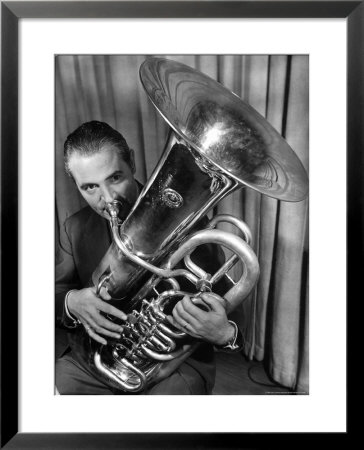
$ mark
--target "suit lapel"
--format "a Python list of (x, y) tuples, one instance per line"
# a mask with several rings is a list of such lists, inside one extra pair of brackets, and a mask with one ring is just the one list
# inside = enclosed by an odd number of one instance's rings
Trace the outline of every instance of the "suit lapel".
[(82, 283), (85, 284), (89, 282), (93, 272), (100, 262), (109, 247), (111, 243), (111, 237), (108, 221), (92, 211), (85, 224), (82, 237), (79, 248), (79, 257), (82, 262), (79, 266), (79, 273)]

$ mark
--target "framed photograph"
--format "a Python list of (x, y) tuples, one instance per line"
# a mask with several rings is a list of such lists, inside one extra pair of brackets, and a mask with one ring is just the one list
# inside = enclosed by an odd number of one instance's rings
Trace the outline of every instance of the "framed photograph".
[[(360, 100), (363, 94), (363, 2), (171, 2), (2, 2), (2, 126), (2, 198), (2, 301), (1, 380), (2, 386), (1, 445), (6, 448), (37, 448), (41, 446), (67, 448), (121, 448), (163, 447), (168, 440), (181, 448), (241, 448), (241, 444), (254, 446), (271, 436), (277, 438), (282, 433), (302, 434), (302, 439), (309, 439), (312, 433), (333, 433), (347, 439), (346, 299), (356, 284), (362, 266), (362, 185), (361, 181), (363, 132)], [(135, 156), (129, 165), (140, 187), (140, 197), (148, 199), (149, 179), (161, 155), (170, 125), (178, 137), (167, 153), (187, 142), (193, 155), (215, 138), (206, 131), (202, 139), (197, 119), (182, 123), (186, 110), (198, 109), (199, 117), (214, 116), (211, 105), (220, 95), (220, 88), (232, 103), (218, 122), (231, 121), (226, 112), (235, 109), (235, 92), (246, 102), (237, 107), (241, 112), (249, 103), (257, 112), (245, 114), (250, 160), (251, 174), (233, 172), (232, 181), (242, 180), (250, 187), (214, 208), (214, 213), (233, 213), (248, 223), (260, 266), (260, 281), (252, 296), (231, 319), (243, 330), (243, 352), (248, 361), (264, 362), (269, 379), (260, 380), (264, 390), (237, 391), (227, 379), (215, 387), (214, 395), (145, 395), (103, 396), (96, 390), (77, 392), (58, 383), (59, 390), (54, 391), (54, 358), (59, 356), (54, 337), (54, 258), (77, 260), (73, 241), (59, 250), (58, 241), (71, 233), (63, 225), (87, 204), (97, 213), (101, 203), (91, 199), (96, 180), (84, 182), (78, 159), (82, 153), (69, 154), (66, 167), (71, 177), (67, 178), (63, 166), (63, 147), (66, 140), (72, 143), (79, 125), (98, 127), (106, 122), (124, 135)], [(310, 210), (296, 167), (286, 154), (274, 166), (276, 136), (268, 133), (264, 116), (284, 138), (277, 147), (291, 146), (310, 181)], [(68, 279), (61, 301), (61, 314), (90, 338), (98, 338), (97, 325), (63, 306), (73, 288), (81, 289)], [(168, 182), (157, 197), (171, 209), (189, 205), (173, 183)], [(107, 193), (99, 194), (108, 216), (117, 205), (115, 182)], [(216, 162), (220, 174), (231, 161), (223, 162), (215, 151), (202, 157), (204, 168)], [(194, 83), (203, 85), (208, 77), (209, 95), (194, 94)], [(267, 150), (270, 164), (264, 168), (254, 161)], [(187, 85), (181, 105), (176, 99)], [(111, 271), (109, 259), (101, 272)], [(208, 113), (202, 112), (204, 102), (210, 104)], [(287, 182), (280, 193), (282, 178), (296, 182)], [(360, 264), (351, 262), (357, 254)]]

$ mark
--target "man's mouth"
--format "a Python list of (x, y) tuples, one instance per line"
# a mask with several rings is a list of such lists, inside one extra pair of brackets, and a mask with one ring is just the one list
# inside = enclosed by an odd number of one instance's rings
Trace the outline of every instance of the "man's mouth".
[[(124, 199), (120, 200), (116, 200), (111, 203), (111, 208), (114, 207), (114, 211), (116, 211), (117, 216), (119, 220), (124, 221), (127, 216), (131, 210), (132, 206), (129, 201), (128, 201)], [(105, 206), (102, 211), (104, 216), (110, 220), (111, 216), (108, 206)]]

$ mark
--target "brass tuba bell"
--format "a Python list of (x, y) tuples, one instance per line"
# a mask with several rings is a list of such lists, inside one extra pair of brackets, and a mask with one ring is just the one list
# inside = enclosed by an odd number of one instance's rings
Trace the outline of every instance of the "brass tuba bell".
[[(190, 234), (195, 224), (223, 198), (238, 188), (246, 186), (272, 197), (286, 201), (301, 201), (306, 197), (308, 189), (307, 175), (300, 161), (287, 143), (271, 125), (254, 109), (220, 84), (202, 73), (178, 62), (160, 58), (148, 58), (140, 68), (141, 82), (151, 101), (170, 127), (170, 133), (162, 157), (125, 221), (121, 222), (118, 217), (118, 204), (108, 204), (113, 235), (113, 242), (93, 274), (92, 280), (99, 292), (102, 286), (106, 287), (116, 305), (129, 315), (121, 338), (104, 346), (84, 338), (84, 350), (96, 376), (111, 386), (128, 392), (138, 392), (172, 373), (196, 348), (199, 343), (187, 341), (186, 334), (174, 329), (166, 319), (165, 308), (178, 302), (184, 296), (176, 277), (186, 277), (195, 288), (192, 295), (198, 298), (199, 293), (212, 290), (216, 284), (239, 259), (243, 265), (243, 275), (224, 296), (226, 309), (229, 313), (251, 292), (259, 277), (259, 264), (250, 246), (251, 237), (249, 229), (241, 220), (229, 215), (214, 216), (205, 229)], [(210, 274), (194, 264), (190, 256), (195, 248), (204, 243), (218, 244), (229, 249), (234, 255), (214, 274)], [(219, 222), (230, 222), (239, 229), (244, 238), (215, 228)], [(157, 291), (162, 281), (169, 286), (162, 292)], [(183, 260), (186, 268), (175, 268)]]

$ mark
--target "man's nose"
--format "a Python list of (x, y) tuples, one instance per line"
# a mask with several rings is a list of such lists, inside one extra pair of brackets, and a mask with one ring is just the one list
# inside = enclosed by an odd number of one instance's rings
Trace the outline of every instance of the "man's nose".
[(102, 200), (106, 203), (110, 203), (111, 202), (116, 198), (116, 194), (113, 190), (105, 188), (105, 189), (102, 190), (101, 196)]

